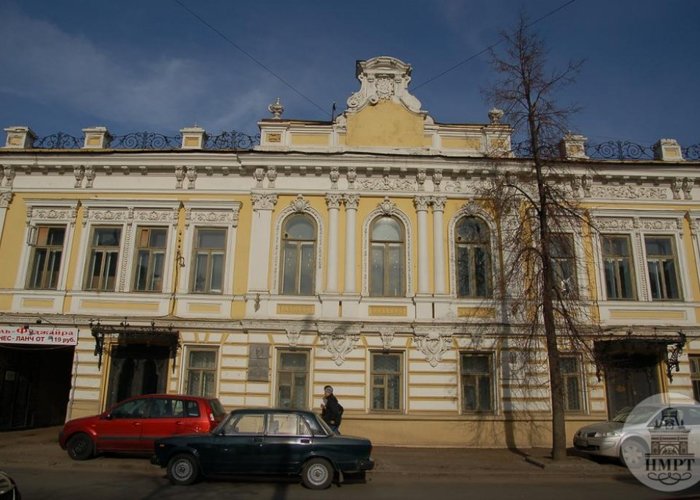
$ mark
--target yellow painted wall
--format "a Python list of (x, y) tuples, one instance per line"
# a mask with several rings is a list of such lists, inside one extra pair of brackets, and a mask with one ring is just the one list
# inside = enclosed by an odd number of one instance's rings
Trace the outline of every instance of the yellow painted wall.
[(381, 101), (374, 106), (369, 105), (355, 114), (348, 114), (346, 146), (391, 147), (424, 147), (424, 121), (423, 117), (408, 110), (402, 105), (387, 101)]

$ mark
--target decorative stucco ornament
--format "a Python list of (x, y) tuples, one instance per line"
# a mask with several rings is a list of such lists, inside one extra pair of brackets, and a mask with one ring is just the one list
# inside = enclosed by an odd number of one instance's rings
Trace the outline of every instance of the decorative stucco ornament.
[(274, 103), (271, 103), (268, 107), (268, 111), (273, 115), (273, 119), (277, 119), (278, 121), (281, 117), (284, 111), (284, 106), (282, 105), (279, 97), (277, 97)]
[(433, 367), (437, 366), (442, 359), (442, 357), (449, 349), (452, 342), (451, 336), (436, 334), (414, 334), (414, 341), (418, 347), (418, 349), (425, 355), (427, 362)]
[(381, 56), (364, 61), (357, 61), (356, 75), (361, 84), (360, 90), (352, 95), (347, 101), (348, 111), (356, 112), (368, 105), (375, 105), (381, 101), (389, 101), (402, 104), (411, 111), (417, 113), (423, 113), (420, 108), (421, 104), (419, 100), (408, 92), (408, 86), (411, 80), (411, 66), (395, 58), (385, 56)]
[(338, 366), (342, 365), (346, 357), (356, 346), (359, 339), (359, 334), (349, 333), (341, 333), (333, 332), (335, 333), (321, 334), (321, 338), (325, 346), (326, 350), (330, 353), (333, 360), (336, 364)]

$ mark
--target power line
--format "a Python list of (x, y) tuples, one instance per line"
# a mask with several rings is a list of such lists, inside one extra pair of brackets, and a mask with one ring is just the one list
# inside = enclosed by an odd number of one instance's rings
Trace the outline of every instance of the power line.
[(273, 76), (294, 92), (320, 110), (326, 115), (327, 111), (311, 99), (298, 90), (283, 78), (257, 59), (251, 54), (236, 43), (200, 16), (190, 9), (179, 0), (172, 0), (201, 23), (210, 29), (235, 48), (246, 56), (255, 63)]
[[(489, 46), (461, 61), (433, 77), (413, 87), (413, 91), (418, 89), (438, 79), (470, 61), (491, 50), (503, 42), (502, 36), (501, 39)], [(577, 0), (569, 0), (569, 1), (550, 11), (527, 25), (527, 27), (530, 27), (561, 10)]]

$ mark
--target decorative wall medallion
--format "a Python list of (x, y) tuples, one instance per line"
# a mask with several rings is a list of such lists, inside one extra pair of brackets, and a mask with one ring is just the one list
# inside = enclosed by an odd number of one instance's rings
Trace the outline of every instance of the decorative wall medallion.
[(423, 189), (424, 191), (424, 184), (427, 177), (425, 169), (419, 169), (417, 175), (416, 174), (416, 179), (418, 186), (418, 190), (422, 191)]
[(187, 188), (190, 189), (194, 189), (195, 187), (195, 182), (197, 178), (197, 172), (196, 167), (192, 166), (188, 166), (186, 170), (186, 176), (188, 180), (188, 184)]
[(76, 188), (80, 188), (85, 175), (85, 170), (84, 166), (80, 165), (76, 165), (73, 169), (74, 176), (76, 180), (75, 179), (74, 187)]
[(333, 360), (339, 367), (344, 362), (345, 358), (355, 347), (359, 339), (359, 334), (343, 333), (331, 333), (329, 334), (321, 334), (321, 338), (327, 351), (331, 354)]
[(294, 347), (298, 346), (301, 334), (301, 330), (299, 329), (286, 329), (286, 333), (288, 338), (289, 345), (290, 347)]
[(408, 92), (407, 88), (411, 78), (411, 66), (395, 58), (385, 56), (381, 56), (365, 61), (357, 61), (357, 77), (361, 84), (360, 90), (349, 97), (347, 103), (350, 112), (356, 112), (368, 105), (375, 105), (380, 101), (392, 101), (402, 104), (411, 111), (418, 113), (421, 105), (420, 101)]
[(329, 175), (331, 182), (331, 189), (337, 189), (337, 183), (340, 177), (339, 167), (332, 167), (330, 171)]
[(294, 212), (301, 213), (307, 211), (310, 207), (309, 201), (305, 200), (302, 194), (298, 194), (296, 199), (291, 201), (290, 205)]
[(443, 355), (449, 350), (452, 340), (451, 336), (435, 334), (428, 334), (424, 335), (420, 334), (414, 334), (414, 341), (419, 349), (425, 356), (430, 365), (434, 367), (438, 365), (441, 360)]
[(395, 203), (391, 202), (387, 195), (382, 202), (378, 204), (378, 207), (384, 216), (389, 216), (393, 215), (394, 211), (395, 211), (396, 207)]
[(356, 180), (357, 176), (356, 168), (354, 167), (349, 167), (346, 175), (350, 189), (354, 189), (354, 184)]
[(94, 181), (95, 177), (95, 170), (93, 166), (87, 166), (84, 171), (85, 175), (86, 183), (86, 188), (92, 188), (93, 186)]
[(5, 192), (0, 192), (0, 208), (7, 208), (12, 199), (13, 195), (13, 193), (9, 191), (3, 191)]
[(380, 328), (379, 333), (381, 338), (383, 349), (387, 350), (391, 349), (394, 337), (394, 330), (389, 328)]
[(6, 180), (5, 182), (5, 186), (8, 187), (12, 187), (13, 185), (13, 181), (15, 177), (15, 171), (13, 167), (9, 165), (5, 165), (3, 168), (3, 173)]
[(269, 166), (266, 174), (269, 182), (269, 188), (273, 188), (275, 187), (275, 183), (277, 176), (277, 172), (275, 167), (273, 166)]
[(691, 178), (684, 178), (683, 181), (682, 185), (682, 189), (684, 193), (684, 197), (687, 201), (692, 199), (692, 190), (695, 180)]

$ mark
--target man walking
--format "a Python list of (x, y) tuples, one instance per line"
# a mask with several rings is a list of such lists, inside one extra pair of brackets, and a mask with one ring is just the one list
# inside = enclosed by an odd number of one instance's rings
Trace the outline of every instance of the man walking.
[(331, 428), (336, 433), (340, 435), (339, 428), (342, 418), (343, 408), (339, 403), (333, 392), (333, 387), (327, 384), (324, 388), (324, 393), (323, 402), (321, 405), (321, 415), (323, 419)]

